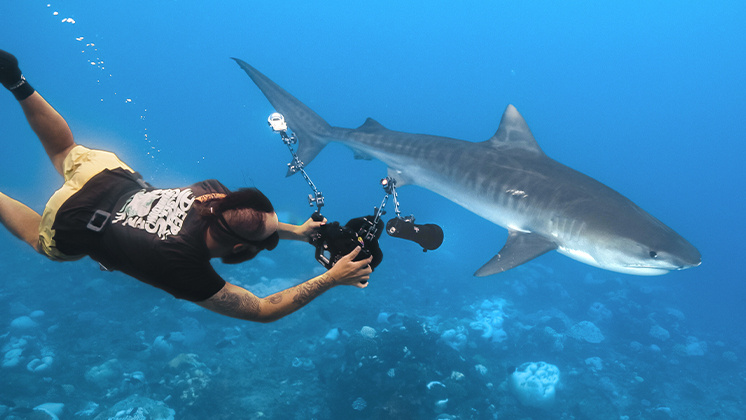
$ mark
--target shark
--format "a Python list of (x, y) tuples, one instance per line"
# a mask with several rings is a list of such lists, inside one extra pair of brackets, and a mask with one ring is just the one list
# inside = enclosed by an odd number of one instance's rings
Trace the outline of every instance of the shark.
[(702, 256), (695, 247), (672, 229), (608, 186), (552, 159), (543, 152), (524, 119), (513, 105), (507, 105), (495, 134), (485, 141), (475, 142), (433, 135), (393, 131), (369, 117), (358, 129), (334, 127), (304, 104), (245, 61), (234, 58), (286, 122), (298, 139), (297, 155), (304, 164), (309, 164), (329, 142), (340, 142), (353, 150), (355, 155), (379, 160), (388, 166), (388, 175), (396, 180), (397, 186), (417, 185), (442, 196), (508, 231), (507, 240), (497, 254), (473, 274), (480, 277), (501, 273), (521, 265), (553, 250), (590, 266), (621, 273), (645, 276), (659, 275), (700, 265)]

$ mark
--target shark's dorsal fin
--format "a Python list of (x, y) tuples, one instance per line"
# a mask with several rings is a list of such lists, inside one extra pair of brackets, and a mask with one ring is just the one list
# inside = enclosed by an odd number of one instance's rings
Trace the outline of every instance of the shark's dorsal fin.
[(516, 267), (529, 261), (549, 251), (556, 249), (557, 245), (553, 242), (542, 236), (534, 233), (528, 233), (510, 230), (508, 238), (505, 244), (498, 254), (489, 261), (473, 275), (481, 277), (503, 272)]
[(356, 129), (359, 131), (368, 132), (375, 132), (387, 129), (381, 124), (371, 118), (367, 118), (363, 125), (362, 125)]
[(491, 138), (487, 140), (487, 143), (498, 148), (518, 148), (544, 155), (543, 152), (533, 136), (526, 122), (521, 115), (513, 105), (508, 105), (502, 116), (497, 132)]

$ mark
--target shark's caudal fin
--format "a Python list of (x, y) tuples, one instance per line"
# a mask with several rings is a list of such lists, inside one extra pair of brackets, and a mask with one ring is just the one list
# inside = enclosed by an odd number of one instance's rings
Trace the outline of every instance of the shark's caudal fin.
[[(260, 89), (275, 109), (284, 116), (286, 122), (298, 139), (298, 148), (297, 153), (301, 161), (305, 164), (310, 163), (329, 141), (330, 125), (321, 117), (293, 96), (257, 70), (242, 60), (233, 58)], [(293, 174), (288, 171), (288, 175)]]

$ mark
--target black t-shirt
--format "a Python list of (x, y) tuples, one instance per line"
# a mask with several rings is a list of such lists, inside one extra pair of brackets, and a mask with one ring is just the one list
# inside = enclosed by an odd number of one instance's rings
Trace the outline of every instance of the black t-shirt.
[[(56, 246), (62, 252), (69, 255), (86, 254), (109, 269), (121, 271), (139, 280), (164, 290), (178, 298), (193, 301), (205, 300), (215, 294), (225, 285), (225, 281), (216, 273), (210, 263), (210, 255), (205, 243), (206, 223), (195, 210), (196, 198), (204, 194), (219, 193), (229, 193), (228, 189), (216, 180), (207, 180), (184, 188), (160, 189), (140, 185), (132, 174), (120, 169), (104, 171), (95, 176), (61, 206), (54, 223)], [(111, 213), (111, 218), (101, 232), (94, 232), (86, 227), (95, 211), (100, 209)]]

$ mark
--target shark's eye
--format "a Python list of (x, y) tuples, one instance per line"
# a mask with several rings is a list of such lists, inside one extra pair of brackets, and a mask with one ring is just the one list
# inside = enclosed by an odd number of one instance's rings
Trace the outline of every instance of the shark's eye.
[(649, 253), (650, 257), (654, 259), (657, 258), (657, 254), (656, 252), (651, 250)]

